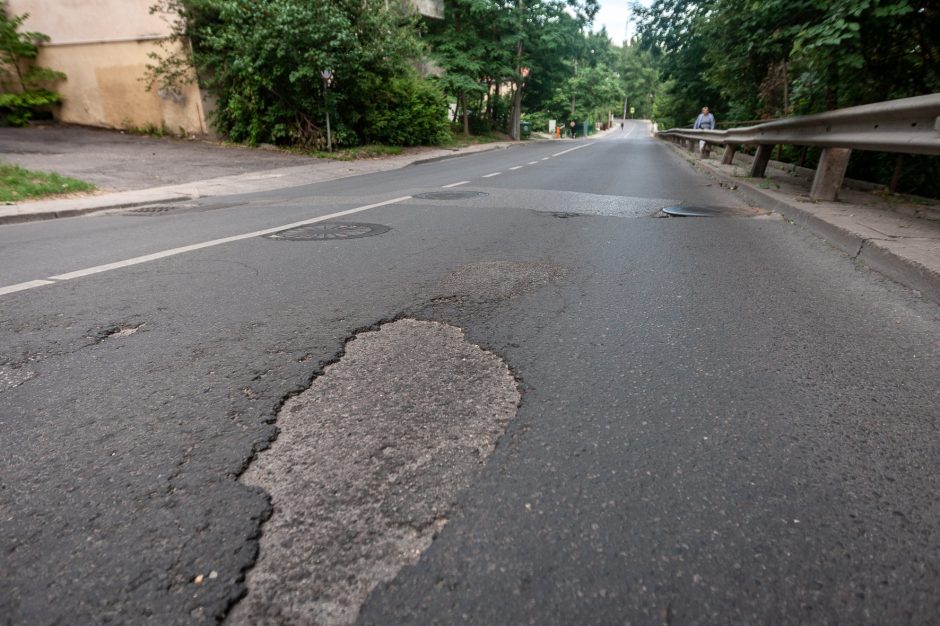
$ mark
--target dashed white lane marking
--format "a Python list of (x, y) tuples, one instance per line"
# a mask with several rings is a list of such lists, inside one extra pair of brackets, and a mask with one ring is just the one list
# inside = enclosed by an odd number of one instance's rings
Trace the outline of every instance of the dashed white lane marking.
[(459, 181), (461, 182), (457, 182), (446, 185), (443, 185), (442, 188), (450, 188), (460, 186), (466, 184), (467, 184), (471, 181)]
[(500, 172), (495, 172), (485, 175), (483, 175), (482, 178), (488, 178), (500, 175), (502, 173)]
[(372, 204), (358, 207), (284, 225), (242, 234), (184, 246), (112, 263), (92, 267), (49, 277), (48, 280), (38, 280), (0, 288), (0, 295), (51, 284), (55, 281), (63, 281), (144, 263), (193, 251), (260, 236), (353, 214), (411, 199), (413, 196), (404, 196)]
[(522, 168), (524, 166), (516, 166), (508, 168), (512, 171), (513, 170), (517, 170)]
[(50, 284), (54, 284), (54, 281), (44, 280), (35, 280), (27, 282), (11, 285), (6, 287), (0, 288), (0, 295), (3, 295), (37, 287)]
[(527, 165), (533, 165), (538, 164), (538, 161), (532, 161), (527, 163), (529, 164)]
[(581, 145), (556, 153), (550, 156), (556, 157), (582, 148), (591, 147), (594, 143), (586, 143)]

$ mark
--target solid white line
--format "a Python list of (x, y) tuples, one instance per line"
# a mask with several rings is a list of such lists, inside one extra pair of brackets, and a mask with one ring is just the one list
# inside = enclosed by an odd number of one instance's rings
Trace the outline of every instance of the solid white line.
[(460, 186), (466, 184), (467, 184), (471, 181), (459, 181), (461, 182), (452, 183), (447, 185), (443, 185), (442, 188), (450, 188)]
[(411, 195), (397, 198), (373, 204), (367, 205), (301, 221), (266, 229), (180, 247), (151, 254), (71, 272), (50, 277), (51, 280), (68, 280), (152, 261), (193, 251), (273, 233), (288, 229), (320, 222), (411, 199)]
[(580, 145), (563, 151), (552, 155), (551, 156), (555, 157), (580, 149), (595, 145), (591, 143), (587, 143)]
[(37, 287), (45, 285), (54, 284), (54, 281), (46, 280), (34, 280), (32, 281), (16, 284), (0, 288), (0, 295), (3, 295)]
[(486, 174), (488, 175), (483, 175), (482, 178), (488, 178), (500, 175), (502, 173), (500, 172), (494, 172), (496, 173)]
[(512, 171), (513, 170), (517, 170), (522, 168), (524, 166), (516, 166), (508, 168)]

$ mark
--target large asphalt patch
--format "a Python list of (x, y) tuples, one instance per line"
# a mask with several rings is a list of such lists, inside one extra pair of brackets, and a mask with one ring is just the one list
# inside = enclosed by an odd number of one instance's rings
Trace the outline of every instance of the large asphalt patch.
[(345, 356), (316, 379), (310, 389), (286, 402), (278, 417), (279, 437), (242, 476), (243, 482), (263, 488), (272, 495), (273, 515), (264, 527), (258, 563), (247, 576), (248, 594), (228, 618), (232, 624), (283, 623), (347, 624), (355, 621), (361, 604), (376, 585), (391, 580), (405, 564), (414, 564), (447, 521), (457, 493), (471, 483), (516, 411), (520, 396), (515, 379), (500, 358), (467, 341), (459, 328), (439, 323), (404, 319), (359, 335), (348, 344)]

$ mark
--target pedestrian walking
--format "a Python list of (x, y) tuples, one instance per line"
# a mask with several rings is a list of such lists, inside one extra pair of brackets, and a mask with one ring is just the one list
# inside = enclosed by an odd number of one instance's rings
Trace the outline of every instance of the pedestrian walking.
[[(708, 106), (704, 106), (695, 121), (693, 129), (713, 130), (715, 127), (715, 117), (710, 111)], [(700, 153), (706, 156), (705, 147), (706, 143), (703, 139), (699, 144)]]

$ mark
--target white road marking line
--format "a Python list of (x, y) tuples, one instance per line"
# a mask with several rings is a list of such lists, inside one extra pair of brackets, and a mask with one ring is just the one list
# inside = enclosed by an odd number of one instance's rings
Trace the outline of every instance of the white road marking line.
[(452, 183), (447, 185), (443, 185), (442, 188), (450, 188), (460, 186), (466, 184), (467, 184), (471, 181), (459, 181), (461, 182)]
[(524, 166), (516, 166), (508, 168), (512, 171), (513, 170), (517, 170), (522, 168)]
[(551, 157), (545, 157), (541, 159), (543, 161), (550, 160)]
[(552, 155), (550, 156), (556, 157), (580, 149), (589, 147), (595, 144), (591, 143), (586, 143), (579, 146), (574, 147)]
[(34, 280), (32, 281), (16, 284), (0, 288), (0, 295), (3, 295), (37, 287), (45, 285), (54, 284), (54, 281), (46, 280)]
[(502, 173), (500, 172), (497, 172), (493, 173), (482, 176), (482, 178), (488, 178), (500, 175)]
[(538, 161), (532, 161), (527, 164), (529, 165), (533, 165), (538, 164)]
[(292, 223), (271, 228), (180, 247), (134, 258), (53, 276), (46, 280), (38, 280), (0, 288), (0, 295), (50, 284), (54, 281), (63, 281), (139, 264), (202, 249), (273, 233), (288, 229), (320, 222), (412, 199), (412, 195), (397, 198)]
[(631, 125), (630, 129), (626, 134), (624, 137), (624, 138), (628, 138), (633, 132), (636, 128), (636, 126)]

